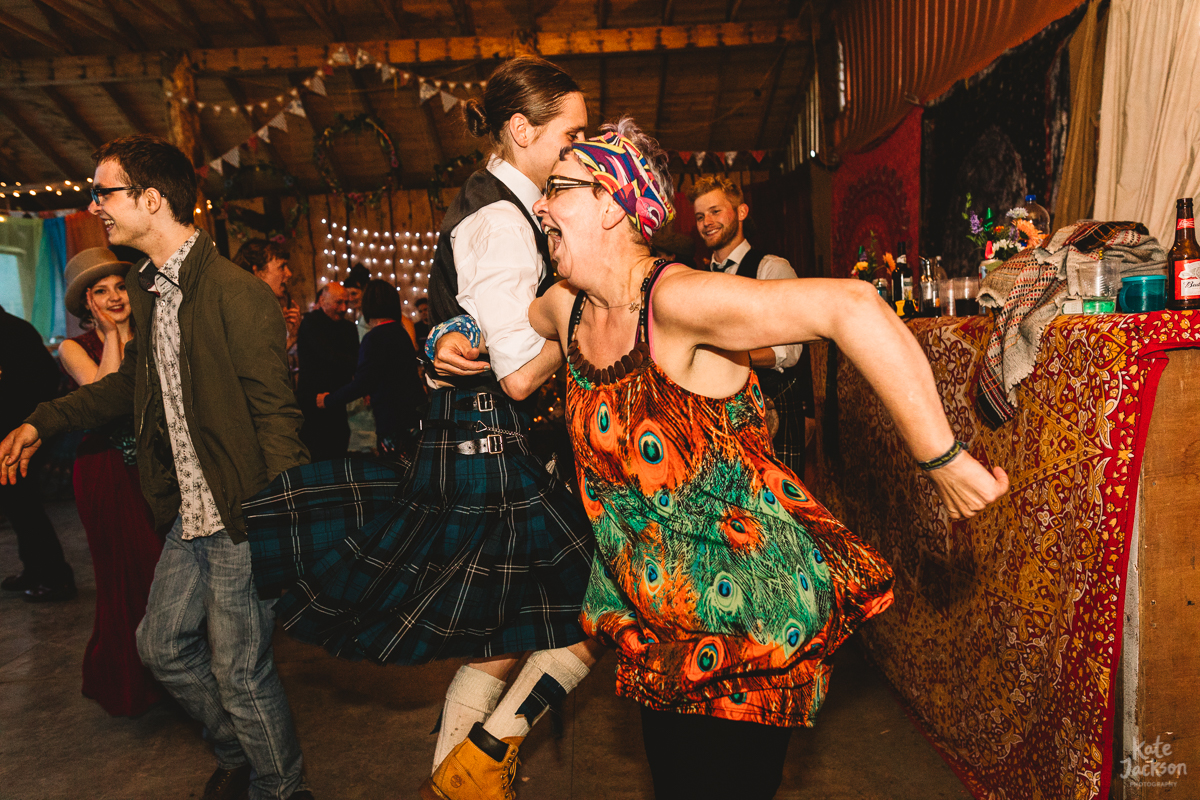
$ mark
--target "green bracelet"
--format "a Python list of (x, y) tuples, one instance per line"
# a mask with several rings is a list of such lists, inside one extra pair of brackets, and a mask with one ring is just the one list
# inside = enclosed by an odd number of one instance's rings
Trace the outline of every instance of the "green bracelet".
[(919, 468), (926, 472), (936, 470), (945, 466), (955, 459), (956, 457), (967, 449), (963, 442), (956, 440), (950, 449), (944, 454), (934, 459), (918, 463)]

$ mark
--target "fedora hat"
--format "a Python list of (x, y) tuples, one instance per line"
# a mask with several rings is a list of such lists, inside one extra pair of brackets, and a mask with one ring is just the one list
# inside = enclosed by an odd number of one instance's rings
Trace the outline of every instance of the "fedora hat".
[(131, 267), (131, 263), (118, 260), (116, 255), (109, 249), (101, 247), (93, 247), (81, 251), (71, 258), (67, 264), (64, 277), (67, 284), (64, 299), (64, 304), (67, 310), (77, 317), (82, 317), (86, 309), (85, 295), (88, 288), (101, 279), (113, 275), (125, 275)]

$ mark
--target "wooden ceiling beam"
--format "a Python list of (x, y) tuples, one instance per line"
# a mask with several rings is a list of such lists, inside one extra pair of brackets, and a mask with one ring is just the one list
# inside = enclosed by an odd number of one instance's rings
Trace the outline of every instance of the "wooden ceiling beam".
[(399, 7), (399, 0), (375, 0), (376, 5), (391, 25), (393, 30), (397, 34), (403, 34), (404, 30), (401, 20), (402, 11)]
[(37, 42), (61, 54), (70, 54), (74, 51), (61, 39), (52, 31), (43, 31), (24, 22), (18, 18), (4, 12), (0, 10), (0, 25)]
[(6, 117), (14, 127), (24, 135), (32, 145), (50, 160), (60, 171), (64, 178), (72, 179), (77, 177), (79, 173), (76, 166), (50, 146), (49, 141), (51, 137), (47, 137), (44, 133), (35, 129), (21, 116), (17, 112), (16, 106), (4, 99), (0, 99), (0, 116)]
[(186, 37), (199, 46), (207, 46), (208, 42), (202, 41), (201, 37), (195, 27), (191, 26), (168, 13), (156, 4), (150, 0), (125, 0), (133, 6), (156, 20), (176, 33)]
[(315, 0), (291, 0), (290, 5), (308, 16), (325, 34), (332, 41), (337, 42), (344, 38), (344, 32), (338, 15), (331, 16), (326, 13)]
[(185, 19), (186, 23), (195, 33), (197, 40), (201, 47), (211, 47), (211, 39), (204, 28), (200, 19), (191, 0), (175, 0)]
[(458, 27), (461, 36), (476, 36), (476, 29), (473, 12), (470, 4), (470, 0), (448, 0), (450, 6)]
[(110, 84), (100, 83), (99, 87), (112, 103), (117, 114), (132, 133), (139, 134), (146, 134), (150, 132), (146, 126), (139, 120), (133, 117), (127, 109), (126, 102), (118, 95)]
[(65, 0), (34, 0), (38, 5), (45, 6), (89, 32), (94, 33), (108, 40), (125, 47), (134, 52), (145, 49), (144, 44), (139, 47), (138, 43), (97, 20)]
[[(552, 60), (601, 55), (610, 56), (645, 53), (781, 45), (808, 41), (812, 31), (794, 20), (776, 21), (549, 32), (506, 37), (455, 37), (435, 39), (406, 39), (348, 44), (347, 49), (360, 47), (394, 65), (408, 65), (499, 60), (532, 51)], [(134, 53), (120, 56), (64, 56), (55, 58), (0, 61), (0, 87), (103, 82), (162, 77), (162, 66), (159, 54)], [(313, 69), (323, 66), (341, 45), (333, 43), (325, 45), (275, 46), (193, 50), (188, 54), (201, 74), (248, 73)]]
[(89, 144), (95, 150), (105, 141), (79, 114), (75, 108), (66, 97), (62, 95), (58, 88), (51, 86), (42, 87), (43, 94), (52, 101), (67, 120)]
[(282, 43), (274, 24), (269, 15), (266, 11), (260, 0), (248, 0), (250, 8), (256, 22), (265, 35), (267, 43), (271, 45), (278, 45)]
[(262, 28), (256, 20), (245, 14), (243, 10), (231, 0), (212, 0), (227, 16), (246, 27), (261, 41), (267, 45), (271, 45), (269, 34)]
[(112, 0), (103, 0), (103, 3), (113, 20), (118, 32), (132, 45), (135, 51), (143, 51), (149, 49), (140, 33), (128, 18), (121, 14)]
[(782, 73), (783, 64), (786, 57), (788, 48), (784, 46), (772, 67), (771, 73), (768, 80), (770, 81), (759, 124), (755, 139), (755, 149), (764, 149), (763, 144), (765, 138), (767, 126)]

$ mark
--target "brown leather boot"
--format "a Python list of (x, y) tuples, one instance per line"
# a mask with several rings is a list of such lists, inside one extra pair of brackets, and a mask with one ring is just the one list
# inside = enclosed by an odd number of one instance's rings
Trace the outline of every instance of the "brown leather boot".
[(467, 738), (448, 754), (432, 776), (420, 786), (421, 800), (514, 800), (515, 794), (512, 787), (518, 762), (518, 749), (524, 737), (498, 739), (483, 729), (483, 723), (475, 723)]

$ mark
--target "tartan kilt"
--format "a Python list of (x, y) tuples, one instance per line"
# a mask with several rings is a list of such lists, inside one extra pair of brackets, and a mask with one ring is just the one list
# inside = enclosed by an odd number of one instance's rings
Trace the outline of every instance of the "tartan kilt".
[[(341, 658), (416, 665), (437, 659), (490, 656), (566, 646), (586, 639), (578, 619), (591, 568), (594, 539), (580, 502), (529, 450), (524, 437), (506, 437), (503, 454), (462, 455), (454, 445), (475, 436), (462, 430), (425, 429), (414, 458), (405, 466), (354, 458), (311, 464), (284, 472), (268, 488), (244, 504), (256, 584), (262, 597), (273, 597), (286, 590), (274, 609), (278, 620), (293, 637), (322, 646)], [(495, 408), (487, 412), (456, 410), (453, 403), (476, 396), (474, 392), (449, 389), (435, 392), (428, 417), (435, 420), (462, 420), (508, 431), (524, 431), (529, 417), (504, 396), (494, 395)]]

